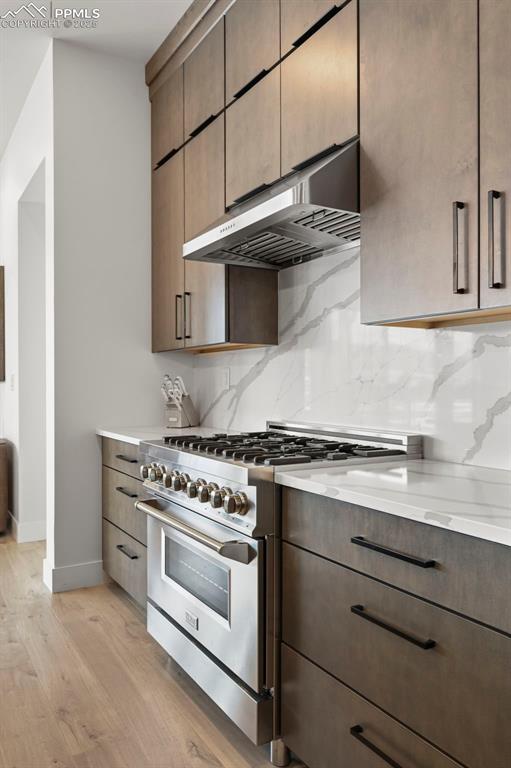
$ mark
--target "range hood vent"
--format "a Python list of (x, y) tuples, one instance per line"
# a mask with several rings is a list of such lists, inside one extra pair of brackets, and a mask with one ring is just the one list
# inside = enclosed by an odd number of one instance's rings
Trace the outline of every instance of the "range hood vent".
[(183, 248), (183, 255), (186, 259), (279, 270), (315, 259), (330, 251), (351, 248), (360, 241), (360, 218), (358, 200), (358, 138), (348, 144), (280, 182), (230, 211), (231, 218), (186, 243)]

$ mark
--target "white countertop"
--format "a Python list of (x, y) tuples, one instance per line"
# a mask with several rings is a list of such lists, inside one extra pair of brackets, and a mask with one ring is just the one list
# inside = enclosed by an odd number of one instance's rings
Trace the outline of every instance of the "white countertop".
[(144, 441), (159, 440), (165, 435), (180, 434), (184, 435), (191, 434), (199, 434), (203, 436), (208, 436), (221, 431), (220, 429), (216, 429), (197, 426), (184, 428), (168, 428), (164, 425), (160, 426), (150, 426), (98, 428), (96, 432), (99, 436), (113, 439), (137, 445)]
[(279, 484), (369, 508), (487, 540), (511, 546), (511, 472), (507, 471), (429, 460), (410, 460), (331, 468), (277, 472), (275, 477)]

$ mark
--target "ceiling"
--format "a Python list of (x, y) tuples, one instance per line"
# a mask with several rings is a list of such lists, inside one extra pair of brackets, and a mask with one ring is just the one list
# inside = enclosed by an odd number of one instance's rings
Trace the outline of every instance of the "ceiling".
[[(141, 73), (146, 62), (172, 29), (193, 0), (91, 0), (53, 0), (53, 13), (57, 8), (76, 9), (99, 9), (100, 15), (95, 28), (67, 28), (63, 26), (53, 30), (0, 28), (0, 157), (3, 153), (36, 73), (46, 52), (50, 37), (68, 40), (89, 48), (138, 61), (141, 67)], [(0, 18), (9, 11), (17, 11), (24, 0), (0, 0)], [(50, 0), (37, 0), (34, 6), (50, 8)], [(24, 9), (16, 18), (30, 19)]]

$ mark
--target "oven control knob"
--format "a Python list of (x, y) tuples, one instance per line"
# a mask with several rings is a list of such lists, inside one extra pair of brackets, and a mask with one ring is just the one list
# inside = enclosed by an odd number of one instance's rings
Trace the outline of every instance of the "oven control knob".
[(229, 514), (234, 514), (245, 515), (248, 509), (248, 498), (246, 494), (242, 492), (232, 493), (232, 491), (226, 494), (223, 501), (224, 510)]
[(210, 496), (210, 503), (213, 508), (222, 508), (224, 498), (229, 489), (223, 487), (223, 488), (219, 489), (217, 488), (211, 491)]
[(182, 485), (182, 481), (181, 476), (178, 472), (174, 472), (171, 481), (171, 486), (174, 491), (181, 491), (183, 486)]
[(215, 483), (205, 483), (203, 482), (198, 485), (197, 491), (197, 495), (198, 499), (201, 503), (206, 503), (210, 500), (210, 496), (211, 492), (217, 489), (218, 485)]
[(142, 479), (147, 479), (149, 475), (149, 471), (152, 467), (149, 465), (144, 465), (146, 464), (140, 466), (140, 475)]
[(186, 492), (189, 498), (196, 498), (198, 494), (198, 488), (203, 485), (206, 485), (206, 481), (201, 478), (197, 478), (196, 480), (188, 480), (186, 487)]
[(186, 493), (188, 484), (191, 480), (190, 476), (186, 473), (182, 473), (180, 476), (181, 482), (181, 491), (185, 493)]
[(166, 466), (162, 464), (159, 464), (158, 467), (162, 474), (163, 475), (167, 474), (168, 471)]
[(165, 488), (170, 488), (172, 483), (172, 473), (168, 472), (163, 473), (162, 482)]
[(155, 482), (161, 480), (163, 476), (163, 474), (161, 470), (158, 466), (152, 466), (149, 468), (149, 472), (148, 476), (150, 481)]

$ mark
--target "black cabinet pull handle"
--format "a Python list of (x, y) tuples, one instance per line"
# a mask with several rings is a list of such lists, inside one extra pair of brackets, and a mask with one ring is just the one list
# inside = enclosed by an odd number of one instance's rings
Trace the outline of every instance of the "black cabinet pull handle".
[(243, 95), (261, 80), (267, 74), (268, 70), (263, 69), (258, 73), (233, 95), (233, 99), (238, 99)]
[(130, 498), (138, 498), (138, 495), (121, 486), (117, 487), (116, 486), (116, 491)]
[(295, 48), (299, 46), (303, 43), (310, 37), (322, 26), (330, 20), (341, 8), (335, 5), (330, 9), (321, 17), (309, 28), (291, 44)]
[(381, 758), (386, 763), (394, 768), (401, 768), (403, 767), (387, 755), (363, 735), (364, 731), (363, 727), (358, 724), (350, 728), (350, 734), (371, 751)]
[(118, 544), (120, 545), (116, 545), (116, 549), (126, 556), (131, 560), (139, 559), (138, 558), (139, 556), (129, 549), (129, 548), (122, 544)]
[[(504, 222), (504, 194), (491, 189), (488, 193), (488, 287), (492, 289), (504, 288), (505, 241)], [(495, 222), (495, 209), (497, 206), (499, 210), (499, 222)], [(496, 265), (498, 268), (498, 276), (496, 279)]]
[(182, 307), (182, 302), (183, 298), (182, 294), (177, 294), (175, 297), (175, 336), (176, 340), (183, 340), (183, 332), (181, 327), (178, 334), (178, 329), (182, 323), (179, 322), (179, 318), (182, 317), (182, 312), (179, 311), (178, 300), (180, 301)]
[(233, 200), (233, 202), (230, 207), (234, 206), (247, 200), (261, 192), (271, 186), (271, 185), (267, 183), (263, 183), (250, 190), (237, 198)]
[(201, 123), (192, 131), (190, 132), (189, 136), (192, 138), (199, 134), (203, 130), (212, 122), (215, 120), (216, 116), (215, 114), (212, 114)]
[(309, 157), (297, 164), (291, 167), (293, 171), (299, 171), (307, 167), (317, 161), (329, 155), (337, 150), (341, 148), (342, 145), (338, 144), (333, 144), (328, 147), (323, 149), (317, 153)]
[(184, 335), (185, 339), (189, 339), (192, 337), (191, 314), (191, 300), (192, 296), (191, 292), (185, 291), (184, 296)]
[(132, 464), (136, 464), (138, 463), (138, 459), (136, 459), (126, 456), (122, 454), (118, 454), (114, 457), (122, 461)]
[(351, 538), (351, 543), (406, 562), (421, 568), (432, 568), (437, 565), (436, 561), (431, 559), (422, 559), (412, 555), (380, 545), (376, 543), (366, 539), (362, 536), (355, 536)]
[(436, 642), (431, 639), (423, 640), (386, 623), (367, 613), (363, 605), (353, 605), (350, 609), (352, 613), (396, 635), (418, 647), (424, 650), (428, 650), (433, 648), (436, 646)]
[[(453, 294), (462, 294), (467, 293), (466, 275), (467, 265), (467, 229), (466, 225), (467, 205), (462, 202), (456, 201), (452, 203), (453, 211)], [(463, 281), (460, 285), (460, 273), (463, 272)], [(460, 213), (463, 212), (463, 217), (460, 223)]]

